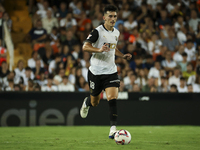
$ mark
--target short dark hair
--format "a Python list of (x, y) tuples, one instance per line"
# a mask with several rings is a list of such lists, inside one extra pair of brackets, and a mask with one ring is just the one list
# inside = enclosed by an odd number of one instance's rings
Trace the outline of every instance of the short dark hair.
[(169, 86), (171, 87), (169, 88), (176, 88), (177, 90), (177, 85), (173, 84)]
[(187, 54), (188, 53), (184, 52), (182, 54), (183, 58), (185, 56), (187, 56)]
[(114, 12), (118, 12), (118, 8), (116, 6), (112, 5), (107, 5), (104, 9), (104, 14), (108, 13), (106, 12), (109, 11)]
[(25, 69), (27, 71), (32, 71), (32, 69), (31, 68), (27, 66)]

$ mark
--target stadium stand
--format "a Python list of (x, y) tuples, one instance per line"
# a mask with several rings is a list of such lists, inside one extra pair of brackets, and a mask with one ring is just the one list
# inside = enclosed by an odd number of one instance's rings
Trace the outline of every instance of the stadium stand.
[[(200, 92), (200, 21), (199, 6), (200, 0), (192, 0), (188, 1), (182, 0), (175, 1), (171, 0), (131, 0), (127, 1), (111, 0), (102, 0), (98, 1), (92, 0), (75, 0), (65, 1), (59, 0), (55, 1), (47, 0), (9, 0), (4, 0), (0, 7), (0, 17), (6, 24), (11, 33), (12, 41), (14, 45), (14, 65), (12, 69), (8, 67), (12, 59), (6, 50), (10, 46), (1, 45), (0, 61), (8, 61), (0, 66), (0, 86), (2, 91), (15, 91), (15, 87), (21, 91), (60, 91), (90, 91), (87, 82), (87, 72), (90, 64), (89, 60), (90, 54), (83, 53), (81, 49), (83, 42), (94, 28), (103, 23), (102, 15), (102, 7), (108, 4), (114, 4), (119, 8), (118, 19), (115, 26), (121, 34), (118, 40), (118, 49), (124, 53), (130, 53), (134, 56), (132, 60), (126, 61), (120, 58), (116, 58), (116, 62), (118, 69), (118, 73), (121, 83), (120, 91), (139, 92)], [(4, 36), (1, 36), (1, 43), (6, 43)], [(10, 84), (13, 79), (14, 85)], [(64, 74), (60, 75), (63, 70)]]

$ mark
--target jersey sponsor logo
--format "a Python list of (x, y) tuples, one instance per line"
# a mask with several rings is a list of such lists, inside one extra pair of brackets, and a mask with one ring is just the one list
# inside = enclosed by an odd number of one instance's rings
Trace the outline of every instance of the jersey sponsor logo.
[[(107, 43), (109, 48), (111, 49), (115, 49), (116, 47), (116, 43)], [(105, 42), (103, 45), (106, 44)]]
[(95, 83), (91, 81), (90, 82), (90, 88), (94, 90), (95, 86)]
[(116, 35), (115, 38), (116, 42), (118, 39)]
[(88, 39), (93, 35), (89, 34), (87, 38)]
[(107, 39), (104, 35), (102, 36)]

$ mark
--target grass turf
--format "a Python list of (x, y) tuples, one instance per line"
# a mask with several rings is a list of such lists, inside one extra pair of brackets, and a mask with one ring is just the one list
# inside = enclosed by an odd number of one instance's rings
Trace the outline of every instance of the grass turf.
[(67, 127), (56, 126), (52, 127), (4, 127), (0, 128), (0, 150), (58, 150), (116, 150), (122, 150), (120, 149), (129, 150), (187, 150), (200, 150), (200, 126), (118, 126), (118, 129), (127, 129), (131, 133), (132, 137), (131, 143), (128, 145), (119, 145), (115, 144), (114, 140), (108, 139), (109, 126), (77, 126)]

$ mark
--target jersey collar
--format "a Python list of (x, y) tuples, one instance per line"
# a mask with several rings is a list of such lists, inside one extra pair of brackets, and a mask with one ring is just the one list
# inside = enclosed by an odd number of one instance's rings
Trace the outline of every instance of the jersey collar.
[(112, 31), (107, 30), (104, 25), (105, 24), (102, 24), (103, 28), (108, 32), (113, 32), (114, 31), (114, 27)]

